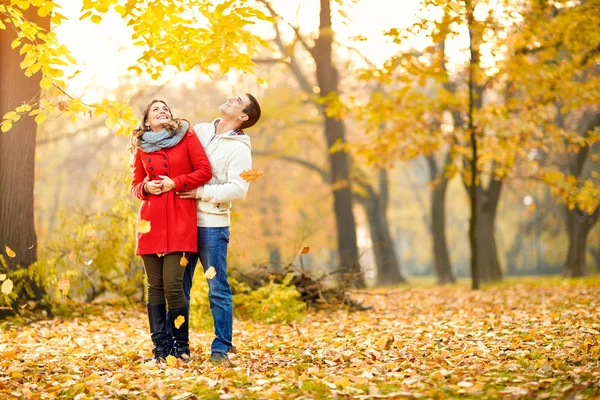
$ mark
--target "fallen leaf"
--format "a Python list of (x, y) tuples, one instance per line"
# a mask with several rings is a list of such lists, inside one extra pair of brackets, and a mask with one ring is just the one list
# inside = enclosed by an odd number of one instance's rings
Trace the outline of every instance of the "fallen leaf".
[(180, 261), (180, 265), (181, 267), (185, 267), (187, 266), (189, 262), (187, 258), (185, 257), (185, 253), (181, 258)]
[(136, 224), (136, 231), (142, 234), (144, 234), (150, 232), (151, 228), (151, 226), (150, 221), (143, 220), (139, 220)]
[(390, 335), (386, 341), (385, 346), (384, 345), (385, 350), (390, 350), (394, 342), (394, 336), (392, 335)]
[(13, 258), (17, 257), (16, 256), (16, 253), (10, 248), (7, 246), (5, 246), (6, 254), (7, 252), (8, 257)]
[(208, 280), (212, 279), (216, 276), (216, 272), (215, 268), (211, 266), (204, 274), (206, 279)]
[(264, 172), (258, 170), (250, 169), (248, 170), (242, 171), (242, 173), (240, 173), (240, 177), (246, 181), (246, 182), (250, 182), (258, 179), (265, 174), (264, 173)]
[(171, 355), (168, 355), (166, 358), (167, 365), (170, 367), (174, 367), (177, 363), (177, 358)]
[(13, 289), (13, 285), (14, 287), (12, 280), (8, 279), (6, 279), (2, 284), (1, 289), (2, 293), (6, 294), (7, 295), (11, 293)]
[(174, 325), (176, 329), (179, 329), (185, 322), (185, 318), (183, 315), (179, 315), (174, 321)]

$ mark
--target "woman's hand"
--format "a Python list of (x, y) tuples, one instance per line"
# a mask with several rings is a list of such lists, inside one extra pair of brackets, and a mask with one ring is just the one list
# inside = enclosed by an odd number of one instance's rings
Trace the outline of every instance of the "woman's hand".
[(159, 178), (162, 178), (161, 182), (162, 186), (162, 193), (167, 192), (175, 189), (175, 183), (172, 179), (167, 176), (159, 175)]
[(159, 180), (153, 180), (145, 183), (144, 189), (147, 193), (155, 195), (160, 195), (163, 191), (163, 182)]

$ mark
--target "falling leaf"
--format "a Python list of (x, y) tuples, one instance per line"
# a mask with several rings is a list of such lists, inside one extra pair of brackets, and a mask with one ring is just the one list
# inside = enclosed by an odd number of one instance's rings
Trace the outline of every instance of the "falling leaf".
[(57, 288), (61, 293), (65, 297), (68, 293), (70, 289), (70, 281), (67, 279), (60, 279), (57, 283)]
[(35, 245), (34, 243), (33, 245), (29, 246), (28, 249), (33, 249)]
[(20, 305), (20, 309), (24, 309), (28, 307), (29, 304), (27, 303), (23, 303), (25, 304)]
[(4, 281), (6, 278), (6, 274), (0, 274), (0, 281)]
[(5, 246), (6, 253), (10, 258), (14, 258), (16, 257), (16, 253), (10, 248), (7, 246)]
[(151, 228), (151, 226), (150, 221), (143, 220), (139, 220), (136, 224), (136, 231), (142, 234), (144, 234), (150, 232)]
[(301, 252), (302, 255), (309, 253), (310, 249), (310, 247), (304, 247)]
[(90, 239), (94, 240), (96, 237), (96, 233), (94, 229), (89, 229), (91, 230), (88, 230), (86, 234)]
[(157, 256), (160, 258), (165, 256), (167, 254), (165, 253), (157, 253)]
[(187, 266), (189, 262), (185, 255), (185, 254), (181, 257), (180, 261), (180, 265), (181, 267), (185, 267)]
[(2, 283), (1, 292), (7, 295), (11, 293), (13, 289), (13, 285), (14, 287), (12, 280), (8, 279)]
[(174, 321), (174, 325), (176, 329), (179, 329), (185, 322), (185, 318), (183, 315), (179, 315)]
[(258, 179), (264, 175), (264, 172), (258, 170), (250, 169), (248, 170), (242, 171), (242, 173), (240, 173), (240, 177), (246, 181), (246, 182), (250, 182)]
[(204, 274), (206, 279), (208, 280), (212, 279), (216, 276), (216, 272), (215, 268), (211, 266)]
[(270, 308), (270, 304), (268, 303), (264, 303), (262, 307), (262, 311), (263, 313), (268, 312), (268, 311)]
[(85, 262), (84, 263), (89, 266), (93, 263), (93, 261), (95, 260), (91, 259)]

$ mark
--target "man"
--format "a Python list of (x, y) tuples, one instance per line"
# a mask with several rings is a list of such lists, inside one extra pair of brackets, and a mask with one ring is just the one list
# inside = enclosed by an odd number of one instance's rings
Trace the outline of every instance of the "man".
[(247, 94), (231, 97), (219, 107), (222, 116), (211, 123), (197, 124), (194, 128), (206, 152), (212, 168), (213, 176), (209, 182), (197, 189), (178, 192), (181, 198), (197, 198), (198, 255), (191, 256), (185, 272), (183, 283), (185, 294), (189, 302), (194, 272), (199, 258), (205, 272), (212, 266), (216, 272), (215, 278), (208, 280), (210, 308), (213, 316), (215, 337), (211, 346), (211, 362), (219, 364), (228, 359), (227, 353), (232, 349), (232, 331), (233, 317), (232, 294), (227, 275), (227, 249), (229, 241), (230, 212), (231, 202), (243, 200), (247, 193), (249, 184), (239, 176), (242, 171), (251, 169), (251, 152), (250, 139), (243, 130), (254, 126), (261, 116), (261, 109), (256, 99), (251, 94)]

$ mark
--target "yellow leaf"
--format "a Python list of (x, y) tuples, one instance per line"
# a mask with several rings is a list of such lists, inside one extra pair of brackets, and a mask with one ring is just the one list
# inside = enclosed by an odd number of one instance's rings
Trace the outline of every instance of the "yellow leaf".
[(268, 312), (269, 308), (270, 310), (270, 305), (269, 303), (265, 303), (264, 305), (263, 303), (262, 310), (260, 310), (264, 313)]
[(46, 119), (47, 117), (45, 113), (40, 113), (35, 117), (35, 121), (38, 125), (39, 124), (43, 123)]
[(136, 223), (136, 231), (143, 234), (150, 232), (151, 228), (151, 226), (150, 221), (142, 220), (141, 220)]
[(185, 267), (187, 266), (189, 262), (187, 258), (185, 257), (185, 253), (181, 258), (180, 261), (180, 265), (181, 267)]
[(57, 289), (61, 292), (63, 296), (66, 296), (68, 293), (70, 289), (70, 281), (66, 279), (62, 279), (57, 282)]
[(10, 248), (7, 246), (5, 246), (5, 250), (9, 258), (14, 258), (16, 257), (16, 253)]
[(18, 38), (16, 38), (16, 39), (12, 41), (11, 46), (12, 49), (14, 49), (20, 45), (21, 43), (20, 39)]
[(106, 127), (110, 129), (115, 125), (115, 120), (111, 118), (107, 118), (105, 122)]
[(102, 21), (102, 17), (98, 15), (95, 15), (91, 17), (91, 21), (96, 24), (98, 24)]
[(14, 287), (12, 280), (8, 279), (4, 281), (1, 288), (2, 293), (6, 294), (7, 295), (11, 293), (13, 289), (13, 285)]
[(4, 132), (8, 132), (12, 127), (12, 123), (8, 122), (3, 122), (1, 126), (1, 131)]
[(179, 315), (174, 321), (174, 325), (176, 329), (179, 329), (185, 322), (185, 318), (183, 315)]
[(6, 274), (0, 274), (0, 281), (4, 281), (6, 278)]
[(310, 247), (304, 247), (301, 252), (301, 254), (304, 254), (302, 255), (309, 253), (310, 249)]
[(212, 279), (216, 276), (216, 272), (215, 268), (211, 266), (205, 273), (205, 278), (208, 280)]
[(241, 172), (239, 176), (247, 182), (250, 182), (258, 179), (265, 174), (264, 173), (264, 172), (252, 169), (247, 170)]
[(40, 83), (40, 87), (43, 89), (49, 89), (52, 85), (52, 79), (48, 77), (44, 77), (41, 81)]
[(174, 367), (177, 363), (177, 358), (171, 355), (170, 355), (166, 357), (166, 361), (168, 366), (170, 367)]

